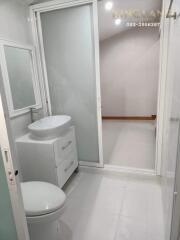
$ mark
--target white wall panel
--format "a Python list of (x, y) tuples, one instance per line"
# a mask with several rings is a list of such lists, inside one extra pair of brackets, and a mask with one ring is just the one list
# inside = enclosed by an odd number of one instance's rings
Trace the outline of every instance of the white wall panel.
[(146, 28), (142, 27), (143, 28), (132, 28), (105, 40), (100, 43), (100, 59), (101, 81), (102, 103), (102, 116), (146, 116), (158, 113), (157, 112), (157, 97), (158, 85), (159, 63), (159, 29), (150, 27)]

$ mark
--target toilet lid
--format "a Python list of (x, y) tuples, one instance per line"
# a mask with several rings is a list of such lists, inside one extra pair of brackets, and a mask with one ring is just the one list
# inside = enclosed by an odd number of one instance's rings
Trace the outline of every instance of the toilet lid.
[(60, 208), (64, 205), (66, 198), (66, 196), (64, 192), (58, 187), (52, 184), (46, 182), (42, 182), (34, 181), (32, 182), (27, 182), (21, 183), (21, 187), (24, 205), (25, 211), (27, 216), (33, 216), (47, 214), (52, 212)]

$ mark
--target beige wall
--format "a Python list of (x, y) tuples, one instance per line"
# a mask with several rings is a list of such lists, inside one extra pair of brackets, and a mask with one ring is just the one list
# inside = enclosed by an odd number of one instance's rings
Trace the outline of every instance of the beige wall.
[(102, 111), (103, 115), (111, 115), (128, 116), (132, 115), (136, 116), (140, 116), (156, 114), (158, 81), (159, 67), (159, 29), (150, 27), (148, 28), (132, 28), (101, 42), (100, 43), (100, 58), (101, 80), (102, 102)]

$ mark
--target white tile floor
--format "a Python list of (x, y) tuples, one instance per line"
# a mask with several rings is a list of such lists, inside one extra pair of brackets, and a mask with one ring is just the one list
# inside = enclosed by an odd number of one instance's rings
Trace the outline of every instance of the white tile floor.
[(155, 123), (152, 121), (133, 121), (111, 120), (103, 120), (103, 140), (104, 162), (106, 164), (117, 165), (125, 167), (137, 168), (146, 169), (154, 169), (155, 163)]
[(67, 196), (67, 207), (60, 221), (61, 225), (61, 233), (60, 240), (163, 240), (163, 221), (162, 216), (161, 193), (160, 186), (157, 180), (155, 180), (145, 177), (135, 177), (109, 173), (100, 172), (98, 173), (81, 171), (78, 174), (73, 176), (71, 180), (67, 185), (65, 189)]

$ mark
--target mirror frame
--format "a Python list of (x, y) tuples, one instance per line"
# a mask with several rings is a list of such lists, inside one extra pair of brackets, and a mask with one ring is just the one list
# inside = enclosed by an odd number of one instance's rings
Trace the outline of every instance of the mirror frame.
[[(36, 58), (35, 51), (34, 47), (26, 45), (23, 45), (8, 41), (0, 39), (0, 66), (1, 66), (4, 89), (7, 101), (9, 113), (10, 118), (16, 117), (20, 115), (22, 115), (31, 111), (31, 108), (41, 109), (42, 108), (42, 104), (39, 83), (38, 78), (38, 74)], [(14, 109), (13, 102), (12, 94), (11, 91), (9, 78), (8, 69), (5, 53), (5, 46), (7, 46), (22, 49), (27, 50), (31, 52), (32, 75), (32, 80), (36, 104), (25, 107), (21, 109)]]

